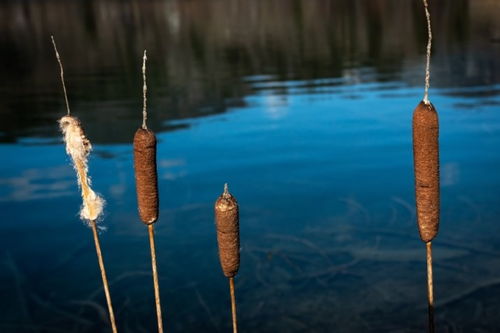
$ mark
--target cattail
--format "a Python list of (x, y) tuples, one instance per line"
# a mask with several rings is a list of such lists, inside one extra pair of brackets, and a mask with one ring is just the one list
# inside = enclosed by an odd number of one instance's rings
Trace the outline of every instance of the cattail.
[(66, 146), (66, 152), (70, 156), (77, 175), (78, 184), (81, 191), (82, 199), (83, 203), (80, 212), (80, 218), (86, 222), (92, 229), (98, 262), (100, 268), (102, 281), (107, 302), (112, 331), (116, 333), (117, 330), (105, 268), (97, 230), (97, 221), (103, 212), (104, 200), (92, 190), (90, 179), (88, 175), (88, 157), (92, 149), (91, 143), (86, 136), (79, 120), (71, 115), (65, 85), (63, 68), (54, 38), (51, 36), (54, 49), (60, 68), (60, 74), (66, 103), (67, 115), (62, 117), (59, 121), (60, 126)]
[(239, 232), (239, 211), (238, 204), (235, 198), (229, 193), (227, 183), (224, 187), (224, 192), (220, 195), (215, 204), (215, 216), (220, 263), (224, 274), (229, 279), (233, 327), (233, 332), (236, 333), (237, 329), (236, 302), (235, 297), (234, 278), (238, 271), (240, 263), (240, 256), (239, 249), (240, 245)]
[(92, 147), (90, 142), (86, 137), (79, 120), (72, 116), (64, 116), (59, 120), (60, 128), (63, 133), (66, 146), (66, 152), (71, 157), (73, 166), (77, 174), (78, 184), (81, 190), (82, 199), (83, 203), (80, 212), (80, 218), (90, 225), (90, 221), (97, 221), (101, 215), (103, 210), (104, 200), (91, 189), (90, 180), (88, 176), (88, 155), (90, 154)]
[(146, 127), (147, 109), (146, 60), (148, 59), (144, 50), (142, 71), (143, 79), (143, 118), (142, 127), (136, 131), (133, 142), (134, 152), (134, 164), (139, 215), (141, 219), (148, 227), (152, 268), (153, 281), (157, 319), (158, 332), (163, 333), (163, 328), (159, 284), (154, 236), (154, 224), (158, 218), (158, 207), (159, 201), (157, 181), (156, 148), (156, 138), (154, 133)]
[(439, 225), (440, 202), (439, 179), (439, 147), (438, 138), (439, 132), (438, 115), (432, 103), (426, 104), (422, 101), (416, 108), (413, 115), (413, 141), (414, 163), (417, 217), (419, 231), (422, 241), (426, 243), (431, 241), (437, 234)]
[(134, 162), (136, 185), (137, 195), (139, 214), (142, 221), (146, 224), (153, 224), (158, 218), (158, 192), (157, 179), (156, 156), (156, 139), (155, 135), (151, 130), (140, 128), (136, 131), (134, 138)]
[(223, 194), (220, 195), (215, 204), (215, 214), (220, 261), (224, 275), (229, 278), (234, 277), (238, 271), (240, 262), (239, 245), (240, 247), (239, 232), (239, 213), (238, 204), (235, 198), (229, 193), (227, 184), (226, 183)]
[(429, 332), (435, 333), (434, 313), (433, 275), (432, 266), (432, 240), (437, 236), (439, 225), (440, 206), (439, 161), (439, 129), (438, 116), (434, 107), (430, 102), (428, 96), (428, 92), (430, 85), (430, 62), (432, 43), (432, 32), (430, 15), (427, 0), (423, 0), (427, 24), (428, 38), (426, 53), (425, 86), (423, 99), (416, 108), (413, 115), (413, 141), (415, 184), (416, 199), (417, 221), (420, 237), (426, 245), (428, 316), (428, 326)]

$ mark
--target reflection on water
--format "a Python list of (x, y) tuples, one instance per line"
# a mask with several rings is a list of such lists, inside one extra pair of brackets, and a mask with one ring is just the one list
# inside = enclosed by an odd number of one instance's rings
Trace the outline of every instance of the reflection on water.
[[(242, 105), (242, 99), (252, 88), (244, 78), (258, 74), (265, 82), (270, 73), (278, 82), (293, 79), (308, 80), (342, 78), (355, 83), (363, 78), (378, 81), (402, 80), (412, 85), (421, 85), (421, 58), (426, 42), (426, 30), (422, 25), (423, 15), (418, 1), (270, 1), (154, 1), (48, 1), (11, 1), (0, 4), (1, 53), (0, 63), (5, 66), (0, 75), (5, 98), (0, 102), (0, 141), (16, 141), (19, 136), (56, 136), (52, 121), (63, 109), (54, 55), (47, 42), (49, 35), (54, 34), (60, 46), (66, 68), (70, 97), (73, 109), (86, 123), (90, 121), (96, 124), (88, 128), (89, 134), (97, 143), (128, 142), (128, 132), (135, 128), (140, 104), (140, 54), (144, 48), (149, 49), (152, 115), (158, 129), (176, 129), (167, 120), (193, 117), (222, 112), (232, 107)], [(434, 24), (436, 31), (433, 64), (433, 86), (488, 85), (500, 76), (496, 60), (499, 51), (498, 4), (495, 0), (466, 1), (462, 0), (447, 0), (433, 3)], [(361, 75), (359, 68), (368, 68), (374, 73), (368, 77)]]
[[(159, 132), (158, 160), (161, 210), (157, 226), (160, 276), (167, 331), (229, 331), (228, 287), (218, 265), (212, 204), (227, 181), (241, 204), (242, 264), (236, 283), (242, 332), (422, 332), (426, 321), (424, 248), (419, 240), (415, 222), (411, 142), (411, 112), (422, 96), (424, 50), (426, 34), (419, 1), (217, 1), (11, 1), (0, 4), (1, 83), (0, 120), (0, 154), (5, 157), (0, 169), (0, 209), (2, 213), (0, 263), (0, 332), (108, 332), (105, 307), (90, 232), (77, 219), (80, 197), (55, 122), (64, 111), (57, 66), (48, 35), (55, 34), (65, 66), (72, 111), (82, 119), (95, 148), (89, 167), (94, 186), (107, 200), (103, 246), (120, 331), (127, 332), (155, 331), (155, 319), (146, 230), (137, 217), (130, 141), (141, 120), (141, 54), (146, 47), (149, 55), (150, 126)], [(437, 312), (440, 331), (494, 331), (500, 324), (497, 316), (500, 268), (498, 147), (500, 143), (499, 24), (500, 5), (494, 0), (432, 2), (436, 42), (433, 57), (431, 98), (441, 115), (442, 227), (434, 245)]]

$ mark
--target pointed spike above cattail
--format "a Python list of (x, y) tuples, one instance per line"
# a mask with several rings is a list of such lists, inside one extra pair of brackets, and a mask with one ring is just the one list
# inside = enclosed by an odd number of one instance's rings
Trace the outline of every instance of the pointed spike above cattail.
[(143, 119), (142, 128), (147, 130), (147, 91), (146, 70), (147, 52), (148, 51), (144, 50), (143, 59), (142, 69), (143, 83)]

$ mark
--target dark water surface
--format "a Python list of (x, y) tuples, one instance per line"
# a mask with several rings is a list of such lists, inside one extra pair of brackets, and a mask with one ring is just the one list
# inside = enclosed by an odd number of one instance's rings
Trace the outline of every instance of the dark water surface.
[[(227, 181), (241, 206), (241, 267), (236, 283), (241, 332), (423, 332), (426, 324), (425, 246), (419, 240), (415, 222), (411, 134), (411, 116), (423, 93), (426, 33), (420, 0), (326, 1), (200, 1), (8, 1), (0, 3), (0, 156), (0, 332), (110, 332), (91, 233), (77, 218), (81, 198), (55, 121), (65, 113), (57, 66), (48, 36), (54, 33), (65, 67), (72, 114), (81, 118), (94, 149), (89, 167), (95, 189), (108, 200), (101, 239), (120, 332), (155, 332), (155, 320), (147, 231), (137, 216), (131, 140), (141, 121), (141, 54), (148, 48), (149, 126), (159, 134), (158, 159), (161, 212), (156, 226), (160, 280), (167, 332), (230, 332), (228, 284), (219, 267), (213, 218), (213, 204)], [(500, 40), (500, 2), (493, 0), (449, 0), (432, 2), (434, 41), (430, 98), (440, 113), (441, 137), (442, 218), (440, 232), (433, 245), (438, 332), (496, 332), (500, 326)]]

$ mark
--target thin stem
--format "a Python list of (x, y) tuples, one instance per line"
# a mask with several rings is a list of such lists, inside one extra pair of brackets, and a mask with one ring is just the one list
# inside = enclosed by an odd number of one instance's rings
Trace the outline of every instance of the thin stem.
[(117, 329), (115, 319), (109, 288), (109, 286), (106, 274), (103, 258), (100, 245), (97, 229), (96, 221), (94, 220), (89, 222), (92, 229), (97, 256), (100, 269), (105, 294), (109, 313), (110, 321), (112, 328), (112, 333), (118, 333)]
[(67, 115), (70, 115), (70, 109), (67, 95), (66, 86), (65, 88), (64, 72), (62, 62), (59, 55), (54, 38), (52, 35), (51, 38), (53, 45), (56, 57), (59, 64), (60, 70), (60, 76), (64, 93), (65, 100), (67, 111)]
[(434, 305), (433, 282), (432, 258), (432, 246), (431, 242), (426, 242), (427, 265), (427, 276), (428, 298), (428, 329), (430, 333), (434, 333), (435, 329), (434, 316)]
[(423, 0), (425, 11), (426, 19), (427, 21), (428, 39), (426, 54), (426, 60), (425, 83), (424, 96), (423, 100), (426, 105), (430, 104), (428, 96), (428, 92), (430, 85), (430, 61), (431, 55), (432, 39), (432, 35), (431, 22), (430, 13), (428, 7), (428, 0)]
[(143, 120), (142, 127), (143, 129), (147, 129), (146, 120), (147, 122), (147, 94), (146, 73), (146, 61), (147, 59), (146, 50), (144, 50), (143, 59), (142, 71), (143, 79)]
[(153, 224), (149, 224), (148, 226), (150, 246), (151, 256), (152, 268), (154, 288), (155, 298), (156, 312), (157, 316), (158, 332), (163, 333), (162, 313), (161, 311), (160, 294), (158, 276), (157, 268), (156, 255), (154, 236), (154, 228)]
[(237, 324), (237, 320), (236, 303), (235, 294), (234, 277), (230, 277), (229, 280), (230, 291), (231, 303), (232, 317), (233, 333), (237, 333), (238, 331)]

